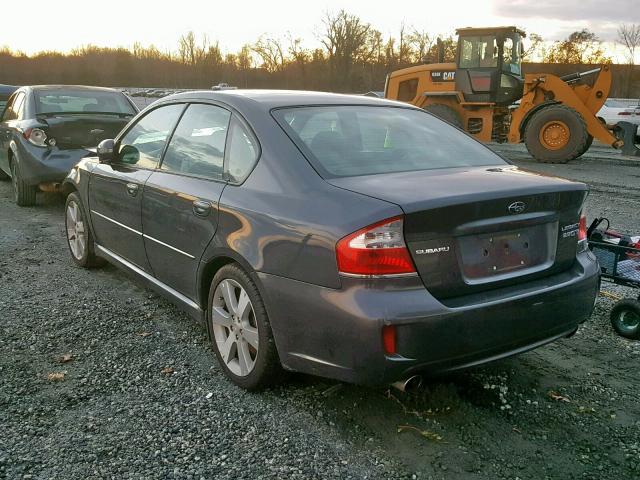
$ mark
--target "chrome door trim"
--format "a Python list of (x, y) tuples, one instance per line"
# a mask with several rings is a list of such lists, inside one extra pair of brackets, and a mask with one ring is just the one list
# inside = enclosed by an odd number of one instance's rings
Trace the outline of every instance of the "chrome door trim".
[(134, 272), (153, 285), (181, 302), (195, 312), (202, 314), (202, 310), (198, 304), (192, 300), (159, 280), (143, 270), (117, 254), (106, 248), (96, 243), (95, 248), (99, 255), (120, 265)]
[(134, 233), (141, 236), (143, 235), (142, 232), (136, 230), (113, 219), (109, 217), (94, 210), (91, 210), (91, 214), (92, 213), (104, 219), (113, 223)]
[(101, 213), (91, 209), (91, 213), (95, 214), (100, 217), (117, 225), (145, 238), (155, 242), (159, 244), (175, 251), (191, 259), (195, 259), (196, 258), (192, 255), (168, 244), (161, 241), (155, 238), (145, 234), (119, 222)]
[(157, 239), (146, 234), (142, 234), (143, 237), (157, 243), (185, 256), (191, 259), (195, 259), (196, 258), (192, 255), (179, 249), (161, 241)]

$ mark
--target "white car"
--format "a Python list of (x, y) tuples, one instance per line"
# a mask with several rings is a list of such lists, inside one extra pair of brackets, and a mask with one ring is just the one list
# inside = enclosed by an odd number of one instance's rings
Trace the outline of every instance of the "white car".
[(631, 123), (640, 124), (640, 99), (620, 99), (608, 98), (602, 108), (597, 112), (597, 117), (609, 125), (614, 125), (621, 121), (626, 121)]

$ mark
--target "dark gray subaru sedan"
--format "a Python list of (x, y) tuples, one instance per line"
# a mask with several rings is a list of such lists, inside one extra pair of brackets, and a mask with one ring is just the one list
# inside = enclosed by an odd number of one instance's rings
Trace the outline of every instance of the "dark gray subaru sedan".
[(392, 383), (422, 372), (431, 374), (468, 367), (519, 353), (572, 334), (591, 313), (599, 282), (597, 262), (587, 248), (585, 218), (581, 214), (587, 190), (584, 184), (522, 171), (457, 129), (419, 109), (403, 104), (365, 97), (303, 92), (238, 90), (221, 92), (192, 92), (166, 97), (139, 114), (115, 139), (101, 142), (97, 158), (83, 159), (66, 178), (66, 231), (72, 259), (81, 266), (93, 266), (105, 259), (134, 273), (206, 325), (214, 351), (228, 378), (244, 388), (255, 389), (274, 383), (286, 369), (363, 384)]

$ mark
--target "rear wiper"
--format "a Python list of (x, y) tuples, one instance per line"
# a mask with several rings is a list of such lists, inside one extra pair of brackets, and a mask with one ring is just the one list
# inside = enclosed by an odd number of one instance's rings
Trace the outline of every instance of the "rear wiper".
[(132, 113), (108, 112), (103, 112), (83, 111), (73, 112), (66, 111), (62, 112), (45, 112), (37, 113), (36, 116), (49, 117), (69, 115), (106, 115), (117, 116), (121, 118), (132, 117), (136, 114)]

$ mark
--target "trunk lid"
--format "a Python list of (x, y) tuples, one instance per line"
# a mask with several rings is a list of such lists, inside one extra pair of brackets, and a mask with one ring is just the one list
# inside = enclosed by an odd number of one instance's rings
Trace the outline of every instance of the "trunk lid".
[(54, 138), (59, 149), (89, 148), (96, 147), (102, 140), (115, 137), (133, 116), (92, 113), (85, 114), (55, 114), (37, 115), (38, 121), (42, 123), (48, 138)]
[(397, 204), (405, 211), (404, 230), (405, 240), (423, 283), (436, 298), (443, 299), (465, 295), (526, 281), (568, 269), (575, 261), (579, 215), (587, 192), (585, 184), (529, 172), (510, 166), (498, 167), (459, 168), (328, 179), (333, 185)]

